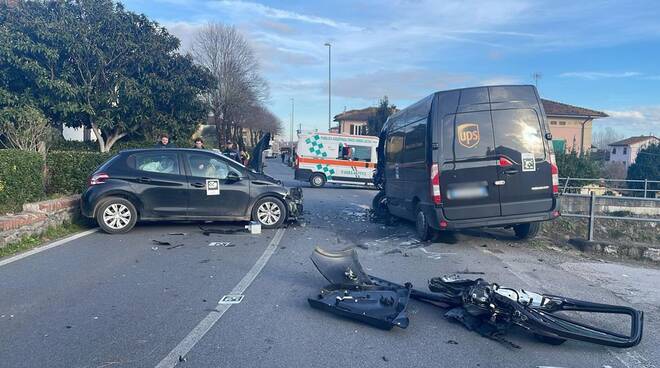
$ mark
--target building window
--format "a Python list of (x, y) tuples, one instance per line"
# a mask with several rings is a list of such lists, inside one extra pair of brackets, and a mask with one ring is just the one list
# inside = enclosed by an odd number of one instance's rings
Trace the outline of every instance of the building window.
[(627, 147), (624, 147), (623, 149), (623, 153), (624, 155), (627, 154)]
[(566, 124), (566, 121), (559, 121), (558, 125), (563, 126), (567, 125)]
[(612, 154), (616, 154), (616, 148), (615, 146), (612, 150)]
[(557, 125), (557, 121), (551, 121), (550, 124), (553, 125)]

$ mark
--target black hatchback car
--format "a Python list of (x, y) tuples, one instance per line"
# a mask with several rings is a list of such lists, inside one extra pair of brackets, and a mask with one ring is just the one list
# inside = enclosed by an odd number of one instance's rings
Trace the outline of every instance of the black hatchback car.
[(173, 149), (142, 149), (122, 151), (103, 164), (90, 176), (87, 189), (82, 196), (81, 209), (83, 216), (95, 218), (101, 228), (107, 233), (125, 233), (132, 229), (137, 221), (162, 220), (197, 220), (240, 221), (253, 220), (259, 222), (264, 229), (278, 227), (288, 220), (296, 218), (302, 211), (302, 192), (300, 188), (287, 189), (277, 180), (254, 169), (261, 167), (261, 155), (257, 151), (248, 168), (220, 154), (209, 150), (171, 148)]

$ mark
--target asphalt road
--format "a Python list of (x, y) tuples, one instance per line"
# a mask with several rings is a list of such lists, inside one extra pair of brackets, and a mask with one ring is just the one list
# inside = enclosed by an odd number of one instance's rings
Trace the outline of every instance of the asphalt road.
[[(472, 231), (432, 244), (416, 242), (411, 224), (386, 226), (369, 222), (366, 213), (375, 191), (363, 188), (331, 186), (314, 190), (305, 185), (305, 220), (280, 231), (265, 231), (260, 235), (239, 234), (203, 236), (197, 225), (164, 223), (140, 225), (127, 235), (92, 234), (0, 267), (0, 367), (283, 367), (324, 367), (328, 366), (391, 367), (411, 366), (420, 367), (654, 367), (660, 365), (659, 333), (660, 291), (657, 287), (660, 271), (654, 267), (592, 259), (566, 249), (543, 249), (516, 240), (506, 231)], [(560, 346), (543, 345), (522, 331), (514, 331), (507, 338), (522, 348), (513, 349), (482, 337), (442, 318), (442, 310), (413, 301), (409, 305), (410, 327), (383, 331), (310, 308), (306, 300), (327, 283), (308, 260), (314, 245), (333, 250), (355, 246), (368, 273), (398, 282), (409, 281), (423, 290), (429, 278), (455, 272), (484, 272), (474, 276), (515, 287), (607, 303), (631, 305), (645, 311), (645, 337), (640, 345), (631, 349), (617, 349), (570, 341)], [(266, 171), (294, 186), (291, 169), (269, 159)], [(244, 294), (240, 304), (217, 304), (225, 294)], [(231, 247), (209, 246), (211, 241), (231, 242)], [(152, 239), (170, 241), (172, 246), (154, 245)], [(613, 321), (612, 326), (623, 327), (624, 321)], [(168, 235), (180, 231), (187, 235)]]

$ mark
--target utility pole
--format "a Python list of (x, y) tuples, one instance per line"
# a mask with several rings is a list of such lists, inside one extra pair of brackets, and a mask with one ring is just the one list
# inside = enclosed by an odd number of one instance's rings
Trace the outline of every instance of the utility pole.
[(291, 112), (290, 131), (290, 142), (292, 148), (293, 146), (293, 138), (294, 120), (294, 98), (291, 98)]
[(331, 45), (329, 42), (324, 44), (328, 47), (328, 128), (330, 131), (331, 127)]
[(532, 75), (533, 80), (534, 79), (535, 86), (538, 90), (538, 81), (542, 78), (542, 74), (539, 72), (534, 72)]

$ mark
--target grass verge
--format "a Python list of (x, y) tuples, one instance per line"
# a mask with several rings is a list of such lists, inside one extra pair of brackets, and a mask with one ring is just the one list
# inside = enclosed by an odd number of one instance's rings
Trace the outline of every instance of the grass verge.
[(59, 226), (51, 226), (39, 235), (27, 236), (23, 237), (20, 241), (8, 244), (0, 249), (0, 258), (2, 258), (22, 252), (32, 249), (48, 242), (52, 241), (89, 229), (89, 225), (83, 223), (73, 222), (66, 222)]

